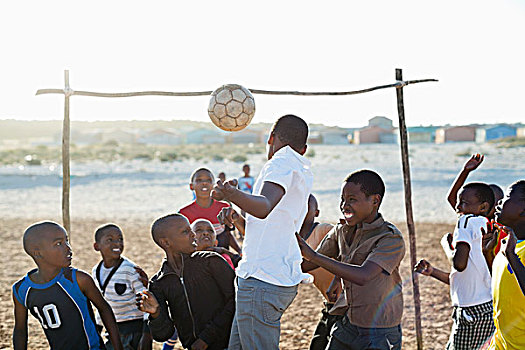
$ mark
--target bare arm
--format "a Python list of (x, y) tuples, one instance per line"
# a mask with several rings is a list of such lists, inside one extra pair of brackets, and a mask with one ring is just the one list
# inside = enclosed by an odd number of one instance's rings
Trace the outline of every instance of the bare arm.
[(484, 156), (480, 154), (475, 154), (466, 162), (462, 170), (458, 175), (449, 191), (447, 198), (448, 201), (454, 210), (456, 208), (457, 200), (457, 196), (459, 191), (464, 184), (467, 178), (471, 171), (475, 170), (484, 160)]
[(15, 323), (13, 331), (13, 348), (16, 350), (26, 350), (27, 348), (28, 335), (27, 324), (28, 311), (16, 298), (13, 293), (14, 311)]
[(111, 308), (98, 289), (95, 285), (93, 279), (87, 274), (81, 271), (77, 271), (77, 278), (78, 284), (82, 292), (95, 306), (98, 310), (104, 325), (109, 334), (110, 340), (115, 350), (124, 350), (121, 341), (114, 314)]
[(453, 257), (452, 258), (452, 262), (453, 266), (456, 270), (460, 272), (464, 271), (467, 266), (469, 253), (470, 251), (470, 245), (464, 242), (457, 242)]
[(450, 274), (446, 272), (441, 270), (434, 267), (427, 261), (423, 259), (418, 262), (414, 268), (414, 272), (415, 271), (422, 274), (426, 276), (430, 276), (446, 284), (450, 284), (449, 275)]
[(237, 189), (231, 184), (227, 182), (223, 184), (219, 179), (212, 192), (213, 198), (217, 200), (228, 200), (233, 203), (246, 212), (260, 219), (265, 219), (279, 202), (285, 193), (284, 188), (277, 184), (272, 182), (264, 182), (260, 195), (256, 195), (245, 193)]
[(336, 275), (343, 279), (356, 284), (362, 286), (379, 275), (383, 270), (379, 265), (371, 261), (366, 261), (360, 266), (337, 261), (331, 258), (325, 256), (313, 250), (297, 232), (296, 235), (303, 257), (308, 260), (311, 264), (303, 263), (303, 270), (304, 272), (304, 267), (312, 269), (313, 265), (321, 267)]

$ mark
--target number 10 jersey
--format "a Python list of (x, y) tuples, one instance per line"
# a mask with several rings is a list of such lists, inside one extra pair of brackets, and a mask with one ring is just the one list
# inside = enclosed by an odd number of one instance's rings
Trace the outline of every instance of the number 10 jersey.
[(103, 349), (103, 342), (96, 330), (93, 312), (90, 302), (81, 291), (76, 279), (77, 269), (69, 268), (63, 268), (59, 274), (50, 281), (44, 284), (35, 283), (28, 277), (37, 270), (31, 271), (23, 278), (13, 285), (13, 292), (19, 303), (26, 307), (37, 320), (41, 323), (52, 350), (73, 349)]

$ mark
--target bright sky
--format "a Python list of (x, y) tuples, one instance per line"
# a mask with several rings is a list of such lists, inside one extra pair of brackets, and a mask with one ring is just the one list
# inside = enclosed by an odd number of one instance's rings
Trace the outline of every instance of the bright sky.
[[(485, 1), (278, 1), (266, 0), (255, 3), (247, 1), (39, 1), (1, 1), (0, 9), (0, 119), (61, 119), (63, 115), (63, 97), (59, 95), (34, 96), (38, 88), (64, 88), (63, 70), (69, 68), (71, 89), (105, 92), (120, 92), (149, 90), (182, 91), (212, 90), (226, 83), (237, 83), (249, 88), (274, 90), (343, 91), (365, 88), (395, 82), (395, 68), (402, 68), (405, 79), (437, 78), (440, 82), (414, 85), (404, 88), (407, 125), (525, 122), (525, 101), (523, 86), (525, 79), (525, 3), (519, 0)], [(383, 115), (397, 120), (394, 88), (357, 96), (335, 97), (255, 96), (257, 110), (253, 122), (271, 122), (284, 113), (295, 113), (310, 122), (352, 127), (364, 126), (372, 116)], [(207, 120), (208, 97), (146, 97), (111, 99), (74, 96), (71, 103), (71, 119), (76, 120), (138, 119), (178, 119)]]

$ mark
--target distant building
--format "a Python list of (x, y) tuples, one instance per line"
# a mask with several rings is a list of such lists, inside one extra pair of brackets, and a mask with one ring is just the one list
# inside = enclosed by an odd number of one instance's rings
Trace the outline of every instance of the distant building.
[(525, 127), (518, 127), (517, 130), (517, 134), (516, 136), (520, 138), (525, 138)]
[(227, 137), (227, 141), (228, 143), (239, 144), (261, 143), (262, 141), (262, 133), (258, 131), (250, 130), (245, 130), (230, 133)]
[(227, 132), (217, 131), (211, 129), (207, 129), (201, 128), (203, 129), (195, 129), (186, 133), (186, 144), (224, 144), (226, 140), (225, 137)]
[(436, 131), (439, 127), (429, 126), (419, 126), (415, 127), (407, 127), (408, 141), (411, 143), (430, 143), (434, 142), (435, 138)]
[(310, 144), (322, 144), (323, 140), (323, 138), (321, 132), (317, 131), (312, 131), (314, 132), (310, 132), (308, 138), (307, 143)]
[[(387, 129), (377, 126), (370, 126), (363, 128), (354, 132), (353, 142), (356, 144), (379, 143), (381, 143), (381, 138), (383, 137), (383, 141), (388, 141), (388, 143), (392, 143), (391, 136), (382, 136), (380, 136), (384, 134), (389, 135), (393, 135), (393, 129)], [(395, 143), (396, 141), (392, 142)]]
[(504, 138), (509, 137), (517, 137), (517, 128), (513, 126), (505, 124), (499, 125), (492, 125), (476, 129), (476, 137), (475, 141), (478, 143), (483, 143), (487, 141), (495, 140)]
[(457, 126), (455, 127), (440, 128), (436, 130), (435, 143), (458, 142), (466, 142), (470, 141), (471, 142), (475, 141), (476, 131), (476, 126)]
[(393, 128), (393, 124), (392, 120), (386, 117), (382, 116), (377, 116), (370, 119), (369, 120), (368, 125), (369, 127), (376, 126), (380, 127), (384, 129), (391, 129)]
[(345, 145), (349, 144), (348, 136), (348, 132), (343, 129), (338, 129), (340, 130), (334, 130), (326, 131), (322, 132), (322, 143), (328, 145)]

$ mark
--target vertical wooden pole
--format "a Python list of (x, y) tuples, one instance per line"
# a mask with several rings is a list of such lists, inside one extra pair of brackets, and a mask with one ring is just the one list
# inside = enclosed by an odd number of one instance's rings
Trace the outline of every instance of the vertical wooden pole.
[(69, 115), (70, 109), (70, 101), (71, 91), (69, 83), (69, 70), (64, 70), (65, 78), (65, 84), (64, 93), (65, 99), (62, 138), (62, 163), (63, 173), (62, 196), (62, 209), (63, 223), (64, 227), (68, 233), (70, 239), (71, 230), (70, 213), (70, 139), (70, 119)]
[[(403, 85), (396, 88), (400, 138), (403, 173), (405, 198), (405, 203), (406, 215), (409, 237), (411, 267), (415, 266), (417, 262), (415, 225), (414, 226), (412, 204), (411, 181), (408, 148), (408, 140), (404, 112), (403, 89)], [(423, 350), (423, 345), (421, 322), (421, 315), (420, 298), (418, 277), (416, 272), (411, 269), (412, 273), (413, 296), (415, 311), (415, 322), (417, 345), (417, 350)], [(396, 80), (400, 82), (403, 81), (401, 69), (396, 69)]]

